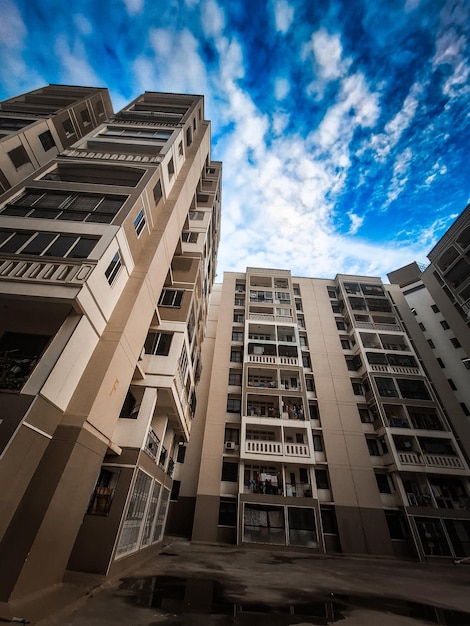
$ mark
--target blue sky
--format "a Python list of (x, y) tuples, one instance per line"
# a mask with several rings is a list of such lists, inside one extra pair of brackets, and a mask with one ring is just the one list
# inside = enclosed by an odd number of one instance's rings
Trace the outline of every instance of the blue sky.
[(426, 254), (470, 199), (470, 0), (156, 0), (0, 0), (0, 95), (2, 99), (48, 83), (60, 83), (108, 86), (116, 111), (144, 90), (196, 93), (205, 95), (206, 117), (212, 121), (212, 159), (223, 161), (223, 211), (219, 271), (244, 271), (246, 266), (281, 267), (303, 276), (331, 277), (340, 272), (382, 275), (414, 260), (426, 262)]

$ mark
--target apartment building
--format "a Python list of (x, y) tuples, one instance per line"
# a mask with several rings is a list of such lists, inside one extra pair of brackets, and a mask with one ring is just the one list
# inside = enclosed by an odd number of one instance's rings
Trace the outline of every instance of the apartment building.
[[(210, 158), (210, 122), (205, 120), (202, 96), (146, 92), (114, 116), (107, 91), (51, 86), (3, 103), (0, 116), (23, 115), (32, 102), (43, 117), (5, 141), (20, 142), (30, 157), (30, 164), (17, 167), (21, 179), (8, 178), (11, 188), (0, 197), (0, 406), (0, 478), (1, 490), (0, 547), (0, 604), (2, 615), (13, 614), (16, 601), (60, 583), (66, 569), (111, 574), (158, 550), (165, 526), (175, 461), (180, 445), (188, 441), (196, 405), (196, 388), (201, 372), (201, 355), (210, 295), (215, 274), (220, 225), (221, 165)], [(60, 151), (52, 160), (35, 161), (24, 140), (33, 133), (42, 132), (45, 123)], [(64, 115), (72, 125), (70, 137), (58, 139), (65, 128)], [(2, 163), (11, 158), (10, 144)]]
[(101, 88), (55, 85), (49, 85), (34, 91), (14, 97), (0, 103), (0, 194), (21, 181), (49, 161), (65, 148), (81, 138), (104, 121), (112, 116), (113, 112), (108, 90)]
[(292, 277), (290, 271), (247, 268), (245, 273), (225, 273), (223, 284), (213, 291), (209, 322), (211, 326), (200, 387), (200, 396), (207, 399), (207, 406), (196, 412), (192, 439), (182, 463), (177, 463), (178, 491), (172, 495), (172, 517), (180, 519), (178, 512), (194, 510), (194, 521), (184, 529), (197, 541), (215, 541), (250, 546), (264, 545), (302, 547), (318, 553), (368, 554), (432, 559), (470, 555), (470, 471), (461, 447), (470, 445), (468, 424), (456, 399), (447, 393), (447, 383), (426, 342), (421, 355), (408, 334), (405, 324), (417, 324), (398, 285), (385, 285), (376, 277), (337, 275), (334, 280)]
[(400, 286), (417, 322), (441, 368), (450, 389), (458, 400), (467, 420), (470, 418), (470, 388), (468, 384), (470, 365), (470, 267), (468, 260), (470, 241), (470, 204), (457, 219), (428, 255), (431, 262), (425, 269), (413, 263), (392, 272), (388, 275), (390, 282)]

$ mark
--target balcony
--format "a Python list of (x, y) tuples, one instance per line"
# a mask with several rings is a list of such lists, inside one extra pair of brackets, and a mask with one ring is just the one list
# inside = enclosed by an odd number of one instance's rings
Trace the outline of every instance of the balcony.
[(76, 261), (63, 259), (59, 262), (31, 259), (16, 259), (0, 257), (0, 276), (2, 280), (19, 281), (26, 283), (40, 283), (62, 285), (66, 284), (75, 285), (82, 285), (88, 278), (95, 266), (95, 264), (91, 262)]
[(157, 455), (159, 444), (160, 446), (160, 440), (152, 428), (149, 432), (147, 438), (144, 449), (147, 454), (153, 459), (155, 460)]
[(255, 454), (264, 455), (270, 455), (292, 457), (310, 458), (310, 453), (309, 447), (307, 444), (297, 443), (283, 443), (280, 441), (271, 441), (249, 440), (247, 439), (245, 443), (245, 452), (251, 455)]

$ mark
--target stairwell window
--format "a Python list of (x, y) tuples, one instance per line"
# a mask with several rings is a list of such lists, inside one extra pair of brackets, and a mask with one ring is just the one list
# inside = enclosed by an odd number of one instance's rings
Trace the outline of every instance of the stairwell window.
[(105, 275), (109, 284), (112, 285), (115, 281), (122, 267), (122, 263), (121, 256), (118, 250), (114, 256), (111, 262), (105, 272)]
[(137, 236), (139, 237), (146, 225), (146, 220), (144, 210), (143, 208), (138, 214), (134, 220), (134, 226)]
[(45, 152), (49, 151), (51, 149), (56, 146), (52, 135), (50, 131), (48, 130), (38, 135), (38, 137)]
[(173, 337), (173, 333), (169, 332), (149, 332), (145, 343), (144, 347), (146, 354), (156, 355), (161, 356), (168, 356), (170, 349)]
[(172, 157), (168, 163), (168, 174), (170, 178), (174, 176), (175, 172), (175, 170), (173, 158)]
[(184, 290), (164, 289), (162, 292), (158, 302), (158, 306), (165, 306), (177, 308), (180, 308), (184, 293)]
[(7, 153), (16, 169), (18, 169), (23, 165), (31, 162), (26, 151), (23, 146), (19, 146)]

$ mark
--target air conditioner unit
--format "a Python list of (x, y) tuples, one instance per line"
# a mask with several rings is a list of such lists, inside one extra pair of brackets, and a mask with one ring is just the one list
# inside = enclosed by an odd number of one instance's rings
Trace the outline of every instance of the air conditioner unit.
[(236, 445), (235, 442), (230, 441), (226, 441), (225, 444), (225, 449), (228, 450), (234, 450), (236, 449)]

